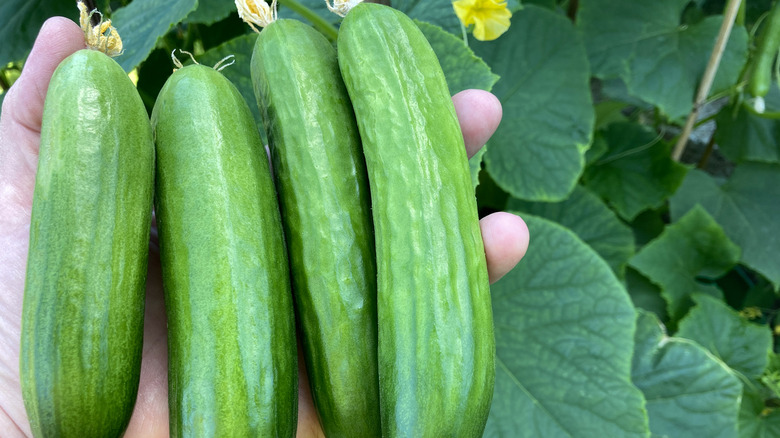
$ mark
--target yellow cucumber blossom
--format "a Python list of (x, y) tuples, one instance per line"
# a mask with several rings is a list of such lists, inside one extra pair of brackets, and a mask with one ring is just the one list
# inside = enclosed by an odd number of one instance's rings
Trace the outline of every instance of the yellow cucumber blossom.
[[(111, 57), (116, 57), (122, 53), (123, 46), (122, 41), (117, 31), (111, 24), (111, 20), (103, 20), (102, 14), (96, 10), (88, 11), (87, 7), (83, 1), (78, 1), (77, 6), (80, 12), (80, 27), (84, 33), (87, 46), (91, 49), (102, 51)], [(100, 17), (100, 24), (93, 26), (91, 23), (92, 14), (98, 14)]]
[(476, 40), (487, 41), (496, 39), (508, 29), (510, 25), (511, 12), (508, 10), (506, 1), (494, 0), (459, 0), (452, 3), (456, 14), (464, 26), (474, 25), (473, 34)]
[(265, 0), (235, 0), (235, 2), (240, 19), (247, 23), (256, 32), (261, 32), (254, 26), (265, 27), (277, 19), (276, 0), (273, 0), (270, 6)]

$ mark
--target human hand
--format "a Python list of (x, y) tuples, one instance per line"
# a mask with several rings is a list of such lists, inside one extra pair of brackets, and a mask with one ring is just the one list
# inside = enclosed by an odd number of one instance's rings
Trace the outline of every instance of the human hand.
[[(0, 370), (0, 428), (5, 436), (31, 436), (22, 398), (19, 377), (19, 360), (20, 330), (31, 211), (44, 99), (53, 71), (65, 57), (84, 47), (83, 33), (75, 23), (62, 17), (48, 19), (41, 30), (20, 77), (5, 97), (0, 115)], [(162, 437), (168, 435), (167, 376), (167, 348), (166, 325), (159, 256), (155, 249), (149, 252), (142, 365), (138, 397), (125, 437)], [(480, 220), (490, 279), (493, 283), (514, 267), (525, 253), (528, 243), (528, 231), (522, 219), (507, 213), (495, 213)], [(501, 105), (492, 94), (477, 90), (467, 90), (453, 97), (469, 156), (475, 154), (494, 132), (501, 117)], [(322, 436), (308, 386), (308, 380), (303, 369), (299, 373), (299, 404), (298, 437)], [(304, 360), (299, 356), (299, 364), (303, 366)]]

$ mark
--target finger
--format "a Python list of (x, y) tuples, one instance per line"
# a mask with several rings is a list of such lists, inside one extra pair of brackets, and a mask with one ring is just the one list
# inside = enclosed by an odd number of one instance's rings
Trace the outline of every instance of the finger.
[(496, 130), (502, 118), (502, 107), (500, 102), (493, 94), (483, 90), (469, 89), (456, 94), (452, 99), (457, 113), (463, 135), (464, 141), (469, 157), (473, 156), (488, 140)]
[[(44, 101), (52, 73), (60, 62), (69, 55), (79, 49), (84, 48), (84, 37), (78, 26), (72, 21), (62, 17), (52, 17), (44, 23), (18, 80), (9, 90), (4, 100), (0, 121), (0, 200), (10, 213), (15, 206), (28, 211), (31, 204), (35, 170), (37, 166), (37, 155), (40, 139), (41, 121)], [(13, 217), (26, 216), (14, 213)]]
[(491, 284), (497, 281), (512, 269), (522, 258), (526, 253), (529, 243), (529, 233), (525, 222), (519, 217), (513, 214), (502, 212), (497, 212), (480, 219), (480, 224), (485, 249), (489, 278)]

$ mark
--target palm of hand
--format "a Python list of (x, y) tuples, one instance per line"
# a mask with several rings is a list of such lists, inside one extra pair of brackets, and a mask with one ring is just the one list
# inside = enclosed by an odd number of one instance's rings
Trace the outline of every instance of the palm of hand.
[[(0, 429), (12, 436), (31, 436), (22, 398), (19, 377), (19, 352), (20, 328), (31, 210), (44, 97), (53, 71), (62, 59), (84, 46), (82, 33), (74, 22), (58, 17), (46, 22), (26, 63), (24, 72), (5, 98), (0, 125), (0, 369)], [(167, 364), (166, 322), (159, 256), (155, 249), (150, 249), (141, 375), (137, 402), (125, 437), (168, 436)], [(481, 223), (491, 281), (495, 281), (512, 268), (524, 254), (528, 244), (528, 233), (522, 220), (512, 215), (498, 213), (484, 218)], [(467, 91), (454, 98), (469, 155), (475, 153), (494, 131), (500, 119), (500, 106), (493, 96), (485, 93)], [(299, 409), (298, 436), (314, 437), (322, 435), (310, 395), (305, 370), (299, 370)]]

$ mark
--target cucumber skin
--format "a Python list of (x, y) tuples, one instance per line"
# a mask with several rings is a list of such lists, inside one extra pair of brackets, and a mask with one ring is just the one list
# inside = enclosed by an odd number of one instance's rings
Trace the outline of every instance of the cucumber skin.
[(71, 55), (60, 63), (51, 80), (45, 102), (32, 214), (22, 324), (20, 371), (23, 397), (34, 436), (87, 437), (121, 436), (128, 423), (135, 403), (139, 379), (142, 347), (144, 304), (154, 176), (154, 150), (151, 126), (144, 106), (133, 84), (118, 64), (103, 53), (84, 49)]
[(380, 436), (376, 325), (376, 272), (367, 177), (354, 115), (339, 70), (335, 50), (325, 37), (311, 27), (297, 20), (281, 19), (270, 24), (260, 33), (254, 49), (251, 66), (253, 84), (268, 135), (290, 260), (297, 315), (303, 336), (302, 343), (312, 394), (324, 432), (329, 437), (354, 436), (363, 437)]
[(297, 356), (288, 266), (276, 197), (263, 144), (246, 103), (230, 81), (210, 67), (192, 65), (177, 70), (163, 86), (152, 113), (152, 124), (155, 130), (158, 162), (155, 201), (168, 323), (170, 432), (172, 436), (295, 436), (297, 424)]
[(495, 348), (486, 261), (462, 135), (444, 76), (430, 45), (414, 23), (399, 11), (378, 4), (360, 3), (349, 12), (342, 23), (338, 39), (339, 65), (355, 110), (367, 165), (372, 201), (378, 272), (378, 319), (380, 400), (383, 437), (481, 436), (489, 411), (494, 383)]
[(767, 95), (771, 87), (772, 79), (772, 69), (776, 55), (780, 46), (780, 2), (775, 2), (770, 11), (762, 30), (762, 33), (759, 38), (758, 45), (748, 84), (748, 90), (753, 97), (763, 97)]

